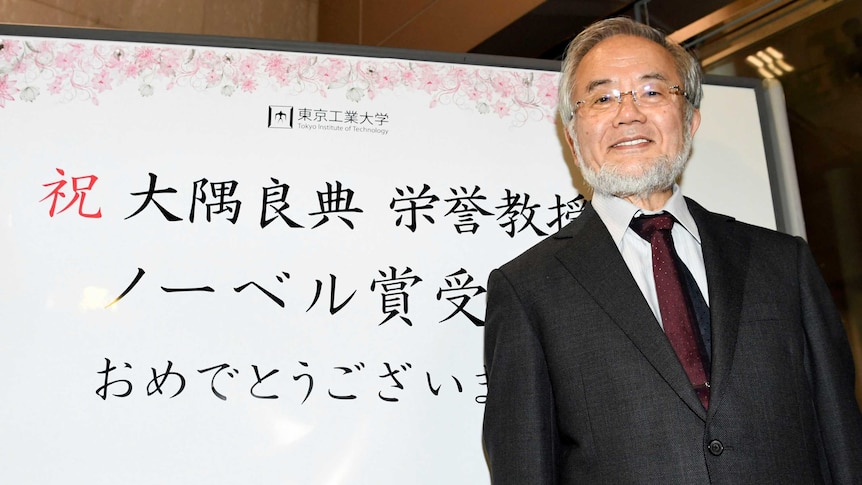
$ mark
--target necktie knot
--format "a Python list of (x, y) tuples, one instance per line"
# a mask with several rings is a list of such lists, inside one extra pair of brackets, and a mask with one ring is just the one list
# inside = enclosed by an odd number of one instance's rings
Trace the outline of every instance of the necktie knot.
[(658, 231), (671, 231), (675, 220), (671, 214), (665, 212), (659, 214), (642, 216), (632, 219), (630, 226), (639, 236), (648, 241), (651, 241), (654, 234)]

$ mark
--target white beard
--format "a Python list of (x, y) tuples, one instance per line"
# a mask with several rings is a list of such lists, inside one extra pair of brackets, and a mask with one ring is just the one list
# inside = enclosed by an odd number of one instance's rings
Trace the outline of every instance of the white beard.
[(673, 157), (667, 156), (661, 156), (649, 161), (643, 172), (636, 175), (623, 174), (616, 170), (616, 166), (602, 165), (597, 172), (590, 164), (585, 163), (576, 137), (572, 137), (572, 144), (577, 158), (576, 162), (585, 180), (595, 192), (605, 195), (621, 197), (634, 197), (645, 199), (652, 194), (670, 189), (677, 179), (682, 173), (690, 157), (692, 146), (692, 136), (689, 130), (685, 130), (683, 147)]

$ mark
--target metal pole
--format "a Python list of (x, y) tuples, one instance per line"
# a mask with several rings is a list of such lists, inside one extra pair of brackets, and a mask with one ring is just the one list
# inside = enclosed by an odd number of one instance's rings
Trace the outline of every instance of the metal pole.
[(651, 0), (638, 0), (634, 5), (634, 20), (638, 22), (646, 25), (650, 25), (649, 16), (647, 5)]

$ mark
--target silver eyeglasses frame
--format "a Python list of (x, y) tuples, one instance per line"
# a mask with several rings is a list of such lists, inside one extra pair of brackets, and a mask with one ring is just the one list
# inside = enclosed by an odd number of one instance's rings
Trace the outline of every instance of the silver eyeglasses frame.
[[(641, 105), (639, 101), (637, 92), (639, 88), (626, 91), (620, 91), (615, 89), (602, 95), (611, 94), (617, 101), (616, 107), (618, 109), (622, 102), (624, 96), (629, 95), (631, 96), (634, 103), (640, 107)], [(668, 87), (668, 94), (673, 95), (681, 95), (685, 100), (690, 102), (688, 95), (685, 91), (681, 91), (681, 88), (679, 84)], [(572, 116), (573, 118), (576, 111), (581, 107), (587, 104), (586, 98), (578, 101), (574, 104), (574, 108), (572, 112)]]

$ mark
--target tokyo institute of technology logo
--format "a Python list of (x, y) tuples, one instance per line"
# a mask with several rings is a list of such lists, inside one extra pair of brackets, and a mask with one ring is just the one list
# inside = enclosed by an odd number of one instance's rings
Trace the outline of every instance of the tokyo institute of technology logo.
[(294, 121), (294, 108), (291, 106), (282, 106), (270, 105), (268, 112), (268, 121), (267, 128), (277, 128), (292, 129)]

